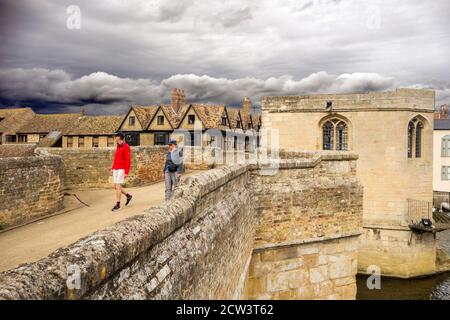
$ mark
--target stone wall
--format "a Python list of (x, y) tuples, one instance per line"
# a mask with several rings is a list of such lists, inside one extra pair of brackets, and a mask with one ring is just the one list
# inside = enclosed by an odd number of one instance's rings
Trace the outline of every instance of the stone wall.
[(1, 145), (0, 143), (0, 158), (21, 157), (25, 157), (34, 156), (34, 151), (36, 147), (35, 145), (25, 144), (11, 144)]
[(256, 233), (253, 253), (246, 285), (246, 297), (252, 299), (354, 299), (356, 295), (356, 284), (358, 237), (362, 231), (363, 189), (356, 177), (356, 165), (357, 155), (350, 153), (296, 153), (281, 154), (282, 159), (278, 164), (280, 168), (275, 172), (260, 170), (253, 171), (251, 182), (259, 223)]
[(0, 158), (0, 201), (1, 205), (0, 210), (0, 229), (15, 226), (57, 211), (63, 208), (63, 182), (61, 178), (63, 170), (63, 160), (59, 157), (49, 156), (10, 158)]
[[(0, 299), (287, 299), (354, 299), (356, 290), (355, 280), (358, 240), (362, 227), (362, 188), (356, 177), (356, 154), (337, 152), (311, 153), (281, 152), (282, 159), (224, 166), (186, 179), (175, 191), (173, 201), (153, 208), (58, 250), (42, 260), (0, 274)], [(80, 279), (78, 288), (69, 288), (66, 283), (75, 284), (72, 279)]]
[(420, 234), (412, 232), (409, 228), (405, 227), (389, 228), (373, 228), (365, 227), (361, 240), (362, 244), (358, 253), (358, 272), (362, 274), (367, 274), (369, 267), (375, 266), (379, 268), (383, 275), (404, 278), (409, 278), (433, 274), (437, 271), (436, 266), (437, 255), (436, 242), (436, 235), (432, 233), (426, 233)]
[(357, 257), (358, 241), (357, 236), (332, 240), (320, 241), (284, 247), (275, 247), (254, 251), (245, 288), (245, 295), (247, 299), (288, 300), (310, 300), (317, 299), (324, 300), (328, 299), (337, 300), (347, 299), (354, 300), (356, 296), (356, 284), (355, 277), (357, 270)]
[[(256, 220), (248, 184), (249, 174), (247, 165), (235, 165), (209, 171), (184, 180), (174, 193), (175, 201), (155, 207), (59, 250), (40, 261), (0, 274), (0, 299), (228, 299), (241, 297), (246, 273), (251, 255)], [(80, 289), (67, 289), (67, 272), (72, 269), (79, 273)]]
[[(47, 148), (38, 148), (37, 152), (41, 154), (51, 154), (60, 156), (63, 158), (65, 166), (64, 175), (64, 184), (66, 189), (104, 188), (112, 186), (110, 179), (111, 175), (111, 168), (114, 158), (115, 148), (75, 149)], [(133, 186), (144, 185), (162, 181), (162, 175), (166, 151), (166, 147), (150, 146), (152, 147), (131, 147), (131, 165), (130, 174), (127, 180), (127, 186)]]

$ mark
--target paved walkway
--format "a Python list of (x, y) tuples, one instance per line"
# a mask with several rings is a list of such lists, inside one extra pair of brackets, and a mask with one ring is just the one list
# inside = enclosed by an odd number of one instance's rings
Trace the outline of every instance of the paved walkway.
[[(71, 244), (79, 239), (129, 217), (140, 213), (145, 209), (160, 204), (164, 202), (164, 183), (157, 183), (146, 187), (130, 188), (126, 190), (135, 196), (128, 207), (124, 207), (123, 202), (121, 211), (115, 212), (111, 211), (115, 201), (114, 189), (108, 189), (89, 191), (74, 191), (81, 200), (90, 206), (83, 206), (72, 197), (66, 197), (66, 209), (61, 214), (14, 229), (0, 233), (0, 272), (16, 267), (20, 264), (39, 260), (61, 247)], [(187, 173), (184, 177), (195, 175), (196, 173)]]

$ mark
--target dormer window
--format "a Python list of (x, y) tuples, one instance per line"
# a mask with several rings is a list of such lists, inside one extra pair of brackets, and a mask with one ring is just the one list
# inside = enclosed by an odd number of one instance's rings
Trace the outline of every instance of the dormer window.
[(157, 124), (160, 125), (164, 125), (164, 116), (158, 116), (157, 119)]
[(130, 116), (129, 119), (129, 126), (135, 126), (135, 117), (134, 116)]
[(239, 120), (237, 120), (237, 126), (236, 124), (237, 128), (241, 128), (241, 121)]
[(228, 123), (227, 118), (226, 116), (222, 116), (221, 123), (222, 126), (227, 126)]
[(192, 124), (191, 125), (195, 123), (195, 115), (188, 115), (188, 124)]

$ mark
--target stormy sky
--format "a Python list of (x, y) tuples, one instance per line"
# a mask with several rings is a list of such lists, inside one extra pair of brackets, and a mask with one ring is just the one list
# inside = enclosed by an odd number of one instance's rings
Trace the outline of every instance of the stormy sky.
[(130, 104), (157, 104), (169, 101), (171, 88), (178, 87), (186, 90), (189, 101), (238, 105), (243, 96), (249, 96), (256, 104), (264, 95), (283, 95), (380, 91), (401, 87), (433, 88), (437, 93), (437, 105), (450, 102), (450, 67), (448, 61), (450, 49), (450, 0), (425, 1), (421, 0), (360, 1), (354, 0), (219, 0), (67, 0), (0, 0), (0, 106), (30, 106), (41, 112), (77, 112), (82, 107), (89, 113), (119, 113), (127, 109)]

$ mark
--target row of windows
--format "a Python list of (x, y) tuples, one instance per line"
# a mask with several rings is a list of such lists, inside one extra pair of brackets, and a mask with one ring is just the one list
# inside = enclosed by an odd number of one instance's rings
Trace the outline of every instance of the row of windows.
[[(96, 148), (100, 147), (99, 146), (99, 138), (98, 136), (94, 136), (91, 140), (91, 147)], [(115, 141), (113, 136), (108, 136), (107, 139), (107, 146), (110, 147), (114, 147), (115, 145)], [(85, 137), (81, 136), (79, 137), (78, 138), (78, 148), (84, 148), (85, 146)], [(73, 137), (67, 137), (67, 148), (74, 148)]]
[[(6, 135), (6, 142), (9, 143), (17, 143), (15, 142), (22, 143), (27, 143), (28, 141), (28, 135), (26, 134), (18, 134), (17, 136), (15, 135)], [(39, 141), (43, 140), (46, 136), (46, 134), (40, 134), (39, 137)]]
[[(130, 116), (129, 119), (129, 126), (135, 126), (136, 122), (136, 120), (135, 116)], [(164, 116), (158, 116), (157, 119), (157, 125), (164, 125)]]
[[(188, 124), (192, 125), (195, 124), (195, 115), (188, 115)], [(136, 122), (136, 120), (134, 116), (130, 116), (129, 119), (129, 126), (135, 126)], [(221, 119), (221, 125), (224, 126), (228, 126), (228, 120), (226, 116), (223, 116)], [(157, 119), (157, 124), (160, 125), (164, 125), (164, 116), (158, 116)], [(241, 128), (241, 121), (239, 120), (237, 120), (237, 128)], [(248, 127), (249, 129), (251, 126), (249, 122)]]

